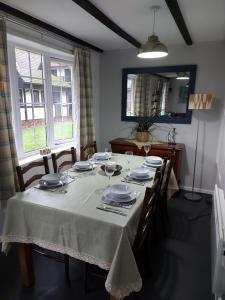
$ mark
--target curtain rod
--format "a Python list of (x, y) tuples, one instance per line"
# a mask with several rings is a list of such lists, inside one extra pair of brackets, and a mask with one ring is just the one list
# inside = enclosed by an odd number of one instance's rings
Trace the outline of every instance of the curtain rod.
[[(73, 45), (79, 45), (80, 48), (86, 48), (91, 49), (102, 54), (103, 50), (89, 43), (74, 36), (69, 33), (62, 30), (52, 25), (25, 13), (22, 11), (14, 8), (1, 2), (0, 3), (0, 14), (5, 14), (5, 18), (6, 18), (10, 21), (12, 21), (12, 17), (23, 21), (29, 24), (29, 29), (31, 24), (37, 26), (40, 31), (39, 27), (45, 30), (49, 33), (50, 32), (54, 34), (54, 37), (61, 37), (61, 38), (74, 43)], [(24, 24), (16, 20), (16, 22), (23, 26), (24, 26)], [(45, 31), (44, 34), (46, 34), (47, 35)]]

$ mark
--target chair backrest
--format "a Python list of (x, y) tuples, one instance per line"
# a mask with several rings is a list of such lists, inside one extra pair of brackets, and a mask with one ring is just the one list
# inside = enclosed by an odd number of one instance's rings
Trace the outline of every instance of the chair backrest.
[[(21, 192), (25, 191), (26, 188), (35, 181), (41, 178), (43, 175), (48, 174), (49, 174), (49, 170), (48, 157), (44, 155), (43, 160), (35, 162), (32, 162), (23, 167), (21, 166), (17, 166), (16, 168), (17, 174), (20, 190)], [(41, 174), (35, 174), (27, 180), (25, 182), (24, 177), (24, 176), (29, 170), (37, 168), (38, 167), (43, 167), (45, 172)]]
[(97, 152), (97, 146), (96, 141), (93, 142), (88, 144), (84, 146), (81, 146), (81, 149), (80, 154), (81, 160), (86, 160), (88, 155), (89, 154), (93, 154)]
[(165, 172), (167, 164), (167, 158), (165, 157), (163, 161), (163, 163), (160, 169), (160, 170), (159, 174), (160, 172), (160, 177), (159, 182), (160, 180), (159, 185), (159, 187), (160, 191), (163, 183), (163, 181)]
[(175, 150), (173, 149), (171, 153), (171, 155), (169, 161), (166, 166), (165, 171), (164, 169), (165, 175), (166, 176), (163, 176), (162, 182), (160, 188), (160, 192), (162, 200), (167, 198), (167, 193), (169, 181), (172, 169), (174, 165), (175, 161)]
[(137, 231), (133, 245), (133, 251), (136, 258), (137, 258), (142, 251), (142, 248), (149, 233), (149, 229), (151, 226), (154, 219), (154, 214), (156, 210), (157, 203), (159, 195), (160, 172), (158, 172), (155, 177), (155, 180), (152, 187), (151, 188), (147, 187), (146, 188), (143, 204), (138, 226)]
[[(69, 148), (71, 149), (61, 151), (56, 154), (57, 153), (52, 153), (51, 158), (52, 156), (52, 161), (54, 173), (57, 173), (59, 167), (63, 167), (67, 165), (71, 165), (75, 163), (76, 161), (76, 149), (73, 147)], [(68, 156), (68, 155), (72, 157), (68, 160), (63, 160), (59, 165), (58, 163), (58, 159), (64, 156)]]

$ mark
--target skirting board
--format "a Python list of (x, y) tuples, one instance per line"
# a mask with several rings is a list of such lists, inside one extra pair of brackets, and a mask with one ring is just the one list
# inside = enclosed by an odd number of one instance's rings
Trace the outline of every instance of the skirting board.
[[(205, 189), (201, 188), (194, 188), (194, 192), (200, 193), (204, 193), (208, 194), (213, 195), (214, 191), (212, 190)], [(180, 185), (180, 188), (187, 191), (192, 191), (192, 187)]]

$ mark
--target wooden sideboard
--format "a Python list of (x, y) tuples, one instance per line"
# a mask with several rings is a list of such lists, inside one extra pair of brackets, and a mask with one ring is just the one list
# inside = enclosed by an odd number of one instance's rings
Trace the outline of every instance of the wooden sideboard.
[[(150, 153), (147, 154), (149, 155), (153, 155), (162, 157), (162, 158), (166, 157), (170, 157), (172, 148), (173, 149), (175, 149), (175, 155), (174, 172), (178, 182), (180, 181), (180, 172), (182, 156), (182, 152), (184, 148), (184, 144), (178, 143), (174, 145), (172, 145), (165, 143), (161, 143), (163, 144), (151, 144), (151, 148)], [(145, 153), (143, 147), (140, 150), (137, 146), (137, 145), (127, 139), (119, 138), (118, 138), (109, 142), (111, 145), (112, 152), (124, 154), (127, 151), (133, 151), (133, 154), (136, 155), (145, 156)]]

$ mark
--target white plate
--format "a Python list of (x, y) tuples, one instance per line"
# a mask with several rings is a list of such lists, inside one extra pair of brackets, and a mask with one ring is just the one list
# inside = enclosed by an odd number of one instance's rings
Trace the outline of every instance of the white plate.
[(99, 152), (94, 154), (94, 159), (99, 160), (107, 160), (111, 158), (111, 154), (107, 152)]
[(140, 180), (140, 181), (143, 180), (150, 180), (148, 179), (153, 178), (154, 174), (153, 176), (152, 172), (148, 172), (150, 173), (144, 177), (140, 177), (142, 178), (135, 176), (136, 175), (132, 174), (132, 171), (130, 171), (127, 176), (131, 178), (131, 179)]
[(47, 174), (43, 176), (42, 177), (39, 182), (40, 184), (45, 185), (44, 182), (48, 185), (51, 186), (60, 184), (59, 183), (60, 178), (59, 178), (58, 174), (54, 174), (56, 173), (52, 174)]
[(114, 184), (116, 185), (112, 185), (108, 190), (108, 192), (116, 197), (121, 198), (125, 198), (129, 196), (132, 192), (132, 190), (128, 185), (124, 184)]
[(134, 169), (133, 170), (132, 168), (131, 173), (137, 177), (141, 177), (139, 178), (145, 177), (149, 175), (149, 170), (143, 167), (139, 167)]
[(145, 161), (147, 164), (158, 165), (163, 162), (163, 159), (161, 157), (155, 156), (149, 156), (147, 157), (146, 157)]
[[(73, 170), (80, 171), (87, 171), (92, 169), (92, 166), (90, 165), (87, 167), (81, 167), (73, 166)], [(95, 167), (94, 165), (93, 168)]]
[(136, 199), (137, 197), (137, 192), (133, 191), (132, 193), (125, 198), (120, 198), (116, 197), (107, 190), (106, 190), (103, 195), (103, 201), (109, 203), (110, 205), (110, 202), (117, 202), (121, 203), (130, 202)]
[(155, 168), (160, 167), (162, 166), (163, 162), (162, 162), (159, 164), (152, 164), (144, 162), (144, 164), (143, 165), (147, 167)]

